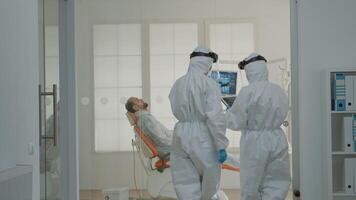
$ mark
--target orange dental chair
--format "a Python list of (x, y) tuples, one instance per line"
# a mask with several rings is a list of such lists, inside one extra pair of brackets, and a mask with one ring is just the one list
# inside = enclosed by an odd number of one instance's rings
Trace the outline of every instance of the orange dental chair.
[[(126, 115), (130, 123), (133, 127), (135, 135), (136, 136), (132, 143), (133, 147), (136, 147), (141, 159), (141, 163), (145, 170), (147, 175), (147, 183), (146, 187), (149, 194), (152, 198), (166, 197), (170, 198), (177, 199), (173, 186), (170, 169), (170, 161), (162, 159), (159, 156), (158, 150), (152, 141), (145, 134), (138, 126), (138, 120), (137, 116), (133, 113), (127, 112)], [(220, 168), (234, 172), (239, 172), (241, 168), (230, 165), (222, 164)], [(146, 166), (142, 160), (142, 158), (141, 154), (149, 160)]]
[[(158, 155), (158, 151), (153, 142), (147, 137), (145, 135), (139, 127), (137, 123), (138, 123), (138, 119), (136, 115), (133, 113), (127, 112), (126, 115), (131, 125), (133, 126), (137, 141), (135, 142), (138, 143), (142, 143), (141, 148), (143, 152), (144, 155), (149, 159), (151, 164), (155, 159), (154, 163), (154, 167), (150, 168), (153, 170), (157, 170), (161, 172), (166, 168), (170, 168), (170, 164), (169, 160), (164, 160), (160, 159)], [(239, 172), (241, 168), (226, 164), (222, 164), (221, 167), (222, 169), (234, 171)]]

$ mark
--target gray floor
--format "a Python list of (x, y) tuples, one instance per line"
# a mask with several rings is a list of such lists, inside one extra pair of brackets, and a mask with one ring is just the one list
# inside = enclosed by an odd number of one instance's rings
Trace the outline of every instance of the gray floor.
[[(101, 191), (99, 190), (81, 190), (80, 193), (80, 200), (104, 200), (104, 197)], [(140, 197), (139, 192), (135, 191), (136, 190), (131, 190), (130, 193), (130, 200), (148, 200), (153, 199), (151, 198), (150, 198), (147, 192), (142, 192), (141, 190), (141, 194), (142, 198), (140, 199)], [(239, 200), (240, 198), (240, 191), (236, 189), (229, 189), (223, 191), (226, 193), (230, 200)], [(291, 192), (289, 192), (289, 194), (286, 200), (292, 200)], [(158, 199), (154, 199), (157, 200), (171, 200), (173, 199), (165, 198), (162, 198)]]

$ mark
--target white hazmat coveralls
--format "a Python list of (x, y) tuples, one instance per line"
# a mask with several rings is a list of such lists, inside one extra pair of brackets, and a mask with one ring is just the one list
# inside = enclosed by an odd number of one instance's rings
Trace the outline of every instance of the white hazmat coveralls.
[[(285, 135), (283, 131), (280, 127), (287, 116), (288, 108), (288, 99), (281, 87), (268, 81), (268, 73), (265, 61), (256, 61), (250, 63), (245, 66), (246, 75), (249, 82), (249, 85), (242, 88), (237, 97), (232, 107), (228, 111), (226, 115), (227, 127), (233, 130), (242, 130), (242, 135), (240, 145), (240, 156), (241, 198), (243, 200), (284, 200), (288, 192), (290, 181), (290, 164), (288, 150), (288, 143)], [(251, 54), (246, 60), (256, 57), (258, 54)]]
[[(173, 136), (171, 157), (172, 169), (172, 178), (174, 187), (179, 200), (200, 200), (221, 199), (218, 193), (221, 171), (220, 164), (218, 161), (218, 150), (225, 149), (228, 145), (228, 140), (225, 136), (226, 128), (226, 123), (221, 103), (221, 95), (219, 87), (215, 81), (206, 76), (213, 62), (212, 58), (201, 56), (191, 58), (187, 74), (177, 80), (171, 89), (169, 97), (173, 114), (178, 120), (175, 126)], [(193, 51), (200, 52), (209, 53), (209, 49), (198, 47)]]

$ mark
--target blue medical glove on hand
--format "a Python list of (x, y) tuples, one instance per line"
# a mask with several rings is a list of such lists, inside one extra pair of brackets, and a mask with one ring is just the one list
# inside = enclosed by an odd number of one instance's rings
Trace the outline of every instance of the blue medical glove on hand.
[(227, 157), (227, 153), (225, 149), (220, 149), (219, 151), (218, 160), (220, 163), (224, 163), (226, 161)]

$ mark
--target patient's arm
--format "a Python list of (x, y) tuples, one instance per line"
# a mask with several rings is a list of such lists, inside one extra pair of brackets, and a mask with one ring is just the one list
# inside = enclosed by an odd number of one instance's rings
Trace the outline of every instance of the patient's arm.
[(159, 142), (163, 143), (167, 145), (171, 145), (172, 137), (172, 131), (167, 129), (164, 125), (157, 120), (153, 115), (149, 114), (144, 114), (139, 117), (138, 125), (142, 130), (151, 137), (156, 138), (160, 141)]
[(234, 167), (238, 167), (236, 168), (240, 167), (240, 159), (238, 155), (234, 154), (228, 153), (227, 159), (224, 164), (230, 165)]

